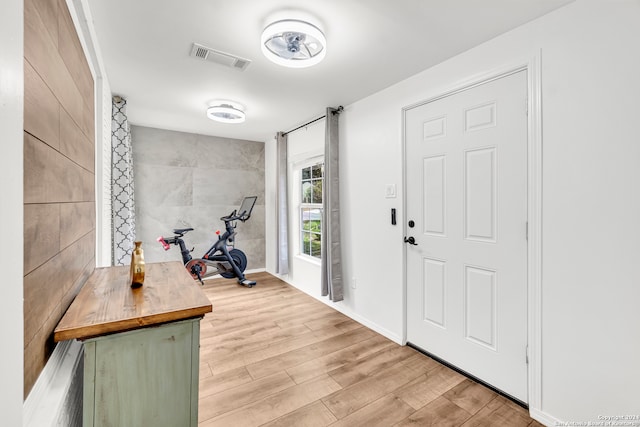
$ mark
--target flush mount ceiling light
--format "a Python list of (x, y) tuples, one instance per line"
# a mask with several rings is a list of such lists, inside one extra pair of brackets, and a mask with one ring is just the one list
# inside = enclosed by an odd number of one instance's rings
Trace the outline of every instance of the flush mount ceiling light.
[(207, 110), (207, 117), (215, 121), (226, 123), (241, 123), (245, 121), (246, 116), (241, 105), (230, 101), (220, 101), (211, 106)]
[(308, 67), (317, 64), (323, 59), (326, 54), (326, 39), (322, 31), (315, 26), (305, 21), (292, 19), (277, 21), (267, 26), (263, 32), (261, 39), (261, 45), (262, 51), (268, 59), (277, 64), (289, 67), (298, 68)]

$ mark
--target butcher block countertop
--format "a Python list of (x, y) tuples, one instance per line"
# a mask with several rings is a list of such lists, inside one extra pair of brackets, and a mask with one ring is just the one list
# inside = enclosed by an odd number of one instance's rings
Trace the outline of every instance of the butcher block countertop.
[(212, 310), (212, 304), (199, 285), (190, 275), (182, 264), (177, 262), (146, 263), (144, 286), (135, 289), (130, 288), (129, 278), (130, 266), (97, 268), (87, 281), (55, 329), (54, 338), (55, 342), (73, 339), (83, 339), (202, 316)]

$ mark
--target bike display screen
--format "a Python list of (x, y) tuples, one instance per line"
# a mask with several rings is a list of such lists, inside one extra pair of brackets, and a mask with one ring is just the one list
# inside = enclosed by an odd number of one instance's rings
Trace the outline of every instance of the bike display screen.
[(257, 196), (248, 196), (250, 197), (245, 197), (241, 204), (240, 208), (238, 210), (238, 215), (242, 216), (244, 218), (248, 219), (256, 202), (257, 198)]

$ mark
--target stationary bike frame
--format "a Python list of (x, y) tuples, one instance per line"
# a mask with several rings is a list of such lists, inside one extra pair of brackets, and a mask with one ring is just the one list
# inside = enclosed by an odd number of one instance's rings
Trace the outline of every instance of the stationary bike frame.
[(179, 245), (183, 262), (188, 272), (203, 285), (203, 279), (218, 274), (226, 278), (236, 277), (239, 283), (248, 287), (254, 286), (257, 282), (246, 279), (244, 273), (247, 263), (246, 255), (240, 250), (233, 247), (236, 233), (235, 228), (238, 220), (244, 222), (249, 219), (257, 197), (248, 197), (244, 199), (238, 214), (235, 209), (231, 214), (220, 218), (225, 224), (225, 231), (222, 235), (217, 232), (218, 239), (205, 253), (201, 258), (192, 258), (191, 253), (194, 249), (188, 250), (182, 236), (194, 228), (173, 229), (174, 236), (170, 238), (160, 237), (156, 240), (164, 246), (165, 251), (170, 249), (170, 244)]

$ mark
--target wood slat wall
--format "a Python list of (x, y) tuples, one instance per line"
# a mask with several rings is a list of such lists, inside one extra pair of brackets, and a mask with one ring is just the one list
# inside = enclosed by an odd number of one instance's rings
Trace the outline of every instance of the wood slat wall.
[(24, 282), (24, 396), (27, 396), (53, 350), (53, 330), (75, 296), (95, 267), (95, 201), (94, 82), (69, 12), (65, 0), (24, 0)]

